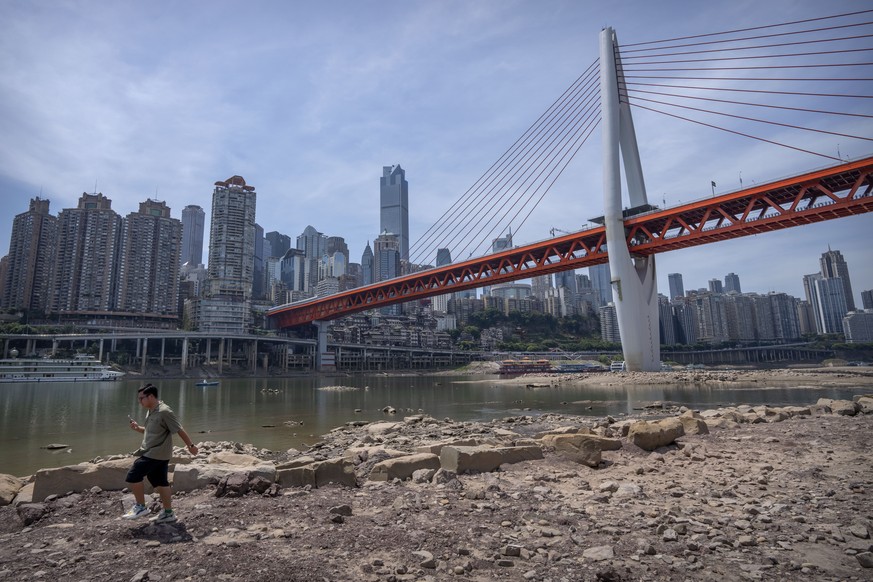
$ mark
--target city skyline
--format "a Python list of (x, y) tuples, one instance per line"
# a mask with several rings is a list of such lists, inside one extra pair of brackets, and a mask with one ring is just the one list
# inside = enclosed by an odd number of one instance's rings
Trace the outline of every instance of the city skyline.
[[(858, 10), (852, 2), (837, 2), (825, 8), (814, 2), (735, 3), (690, 13), (682, 3), (668, 2), (627, 11), (560, 1), (545, 6), (487, 1), (475, 4), (385, 3), (398, 34), (390, 46), (374, 41), (384, 28), (384, 16), (351, 2), (316, 8), (270, 4), (258, 13), (218, 1), (207, 10), (161, 3), (138, 6), (61, 5), (47, 12), (22, 3), (5, 8), (9, 29), (3, 40), (0, 119), (9, 132), (0, 152), (0, 187), (7, 202), (0, 215), (0, 250), (8, 244), (14, 216), (27, 210), (30, 198), (50, 199), (53, 212), (74, 207), (82, 192), (102, 192), (125, 217), (147, 198), (166, 202), (177, 220), (186, 205), (199, 205), (209, 213), (213, 181), (240, 174), (259, 187), (259, 225), (295, 237), (309, 224), (329, 236), (344, 236), (354, 258), (379, 234), (379, 168), (400, 163), (409, 181), (410, 244), (456, 199), (460, 196), (578, 75), (596, 56), (597, 34), (604, 24), (615, 27), (620, 44), (790, 21)], [(853, 269), (854, 302), (873, 283), (873, 253), (868, 242), (873, 216), (869, 214), (658, 255), (658, 289), (667, 291), (667, 273), (682, 272), (688, 289), (704, 287), (710, 278), (734, 272), (742, 278), (744, 291), (780, 291), (803, 297), (802, 276), (818, 269), (818, 257), (828, 245), (840, 250)], [(828, 164), (822, 159), (633, 111), (651, 203), (670, 206), (710, 195), (710, 180), (718, 193)], [(602, 211), (599, 139), (592, 139), (521, 231), (513, 230), (515, 245), (547, 238), (549, 229), (576, 230)], [(835, 136), (816, 138), (816, 149), (855, 159), (871, 153)], [(230, 21), (261, 34), (231, 48), (214, 33)], [(871, 135), (869, 120), (828, 121), (833, 130)], [(298, 35), (285, 35), (288, 22), (308, 22)]]

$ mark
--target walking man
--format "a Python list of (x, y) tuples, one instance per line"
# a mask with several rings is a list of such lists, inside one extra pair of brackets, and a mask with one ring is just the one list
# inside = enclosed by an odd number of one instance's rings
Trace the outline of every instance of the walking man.
[(126, 519), (135, 519), (150, 512), (145, 505), (144, 486), (143, 480), (146, 476), (159, 495), (164, 509), (149, 520), (155, 523), (169, 523), (177, 521), (172, 508), (172, 492), (168, 479), (168, 465), (172, 455), (172, 434), (178, 434), (184, 442), (190, 454), (197, 455), (198, 450), (170, 407), (158, 399), (158, 387), (148, 384), (138, 390), (139, 403), (147, 412), (144, 427), (130, 417), (130, 429), (143, 434), (142, 444), (134, 454), (137, 458), (127, 475), (126, 481), (137, 502), (122, 517)]

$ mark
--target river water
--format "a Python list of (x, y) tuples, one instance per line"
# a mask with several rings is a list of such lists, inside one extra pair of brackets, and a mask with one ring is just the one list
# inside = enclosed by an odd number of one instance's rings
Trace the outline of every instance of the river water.
[[(555, 412), (596, 416), (629, 414), (653, 401), (670, 401), (701, 409), (738, 404), (804, 405), (816, 402), (819, 397), (846, 398), (869, 391), (869, 387), (768, 387), (758, 384), (727, 389), (684, 385), (528, 388), (523, 385), (499, 384), (496, 376), (460, 377), (456, 376), (316, 375), (277, 379), (222, 379), (217, 386), (199, 387), (196, 380), (164, 380), (153, 382), (159, 389), (159, 397), (174, 409), (194, 441), (235, 441), (273, 450), (304, 447), (318, 440), (318, 436), (350, 421), (398, 420), (411, 411), (457, 420), (487, 420), (513, 415)], [(134, 451), (142, 437), (128, 428), (128, 414), (142, 423), (145, 413), (135, 398), (140, 381), (124, 380), (115, 382), (45, 383), (0, 384), (0, 473), (25, 476), (39, 469), (78, 463), (100, 456)], [(68, 447), (55, 451), (42, 448), (54, 442)], [(386, 405), (398, 409), (395, 416), (381, 412)]]

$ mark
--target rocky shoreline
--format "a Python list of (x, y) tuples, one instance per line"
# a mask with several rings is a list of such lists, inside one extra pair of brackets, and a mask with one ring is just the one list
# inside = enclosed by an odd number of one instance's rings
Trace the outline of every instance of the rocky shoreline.
[[(822, 400), (811, 406), (776, 408), (743, 406), (700, 412), (654, 405), (635, 417), (593, 419), (568, 415), (513, 416), (487, 423), (459, 422), (416, 414), (377, 423), (351, 423), (330, 432), (307, 451), (268, 452), (237, 443), (201, 443), (204, 452), (193, 461), (179, 451), (175, 471), (177, 523), (158, 526), (118, 519), (132, 496), (117, 488), (130, 458), (94, 459), (110, 483), (83, 486), (70, 472), (54, 472), (56, 490), (41, 499), (39, 472), (23, 490), (17, 480), (17, 501), (0, 507), (0, 580), (61, 578), (72, 580), (339, 580), (382, 581), (459, 579), (561, 581), (594, 580), (873, 580), (873, 517), (870, 501), (873, 479), (873, 399), (861, 397), (854, 402)], [(0, 504), (12, 500), (5, 485), (0, 487)], [(76, 471), (89, 484), (98, 474)], [(4, 475), (2, 485), (16, 480)]]

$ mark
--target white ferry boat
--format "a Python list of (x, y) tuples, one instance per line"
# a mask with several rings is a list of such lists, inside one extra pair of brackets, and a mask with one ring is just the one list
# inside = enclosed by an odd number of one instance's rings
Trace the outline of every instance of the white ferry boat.
[(88, 355), (78, 355), (71, 359), (44, 359), (40, 358), (24, 359), (0, 359), (0, 383), (19, 382), (71, 382), (113, 380), (121, 378), (125, 373), (114, 370)]

